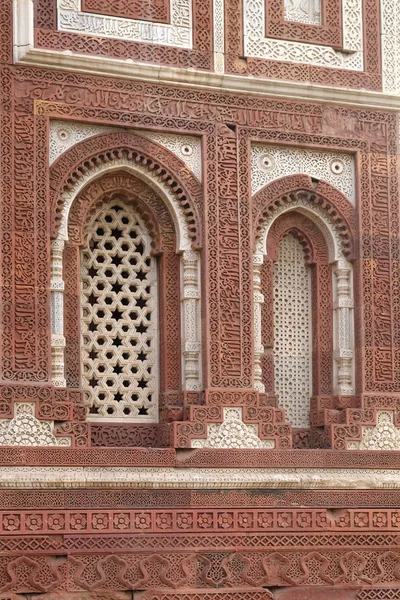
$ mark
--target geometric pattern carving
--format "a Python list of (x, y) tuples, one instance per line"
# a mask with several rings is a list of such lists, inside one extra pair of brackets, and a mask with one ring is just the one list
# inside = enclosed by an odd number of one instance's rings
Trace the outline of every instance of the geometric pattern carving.
[(157, 421), (157, 370), (156, 261), (151, 255), (151, 241), (142, 220), (133, 209), (116, 199), (101, 207), (89, 223), (87, 247), (81, 251), (82, 315), (82, 382), (90, 416), (94, 418), (145, 421)]
[(146, 0), (114, 0), (113, 4), (107, 0), (81, 0), (82, 4), (82, 11), (90, 13), (109, 14), (112, 16), (123, 17), (148, 21), (168, 22), (169, 16), (169, 0), (158, 0), (150, 3)]
[[(257, 245), (260, 250), (264, 252), (268, 232), (275, 218), (287, 211), (289, 207), (305, 213), (308, 217), (317, 224), (324, 236), (327, 243), (330, 261), (337, 260), (343, 257), (347, 257), (351, 252), (351, 237), (346, 220), (342, 217), (332, 201), (324, 200), (305, 188), (286, 195), (282, 194), (282, 199), (271, 201), (269, 187), (273, 187), (277, 182), (273, 182), (255, 195), (253, 202), (253, 211), (256, 215)], [(259, 212), (263, 202), (263, 198), (267, 198), (268, 210), (264, 208)], [(291, 185), (291, 176), (287, 180), (287, 186)], [(280, 188), (283, 184), (284, 180), (280, 180)], [(349, 205), (347, 199), (342, 199)], [(301, 178), (305, 176), (297, 176)]]
[[(99, 134), (117, 132), (118, 128), (89, 123), (50, 119), (49, 144), (49, 163), (50, 165), (62, 154), (77, 143), (83, 140)], [(134, 133), (142, 136), (156, 142), (176, 155), (182, 161), (187, 165), (200, 182), (202, 178), (201, 138), (195, 136), (140, 130), (135, 130)]]
[(207, 439), (192, 439), (191, 448), (275, 448), (275, 440), (261, 440), (258, 436), (258, 426), (250, 424), (243, 423), (242, 416), (242, 409), (238, 407), (223, 407), (223, 423), (211, 423), (207, 425)]
[(239, 588), (233, 588), (218, 590), (211, 590), (195, 589), (183, 591), (156, 591), (150, 590), (137, 596), (137, 600), (274, 600), (273, 594), (268, 590), (257, 587), (253, 589)]
[[(346, 241), (339, 240), (345, 232), (347, 219), (353, 224), (353, 208), (342, 194), (323, 181), (314, 182), (315, 189), (323, 188), (326, 200), (317, 201), (316, 193), (296, 192), (296, 188), (309, 178), (304, 175), (294, 175), (274, 181), (255, 194), (253, 201), (253, 214), (257, 215), (259, 238), (258, 247), (261, 253), (270, 253), (274, 245), (268, 235), (277, 236), (273, 229), (274, 216), (284, 219), (289, 215), (292, 207), (307, 215), (320, 231), (314, 251), (314, 260), (318, 264), (312, 270), (312, 303), (319, 308), (313, 312), (313, 395), (329, 395), (333, 392), (335, 396), (354, 394), (354, 380), (353, 365), (354, 355), (352, 334), (353, 330), (353, 300), (352, 265), (344, 257), (350, 254), (350, 232), (345, 234)], [(260, 359), (264, 351), (260, 337), (255, 339), (255, 370), (257, 389), (261, 390), (260, 383), (263, 377), (265, 390), (273, 392), (272, 352), (268, 352)], [(261, 311), (263, 318), (263, 327), (270, 342), (265, 346), (272, 349), (273, 343), (270, 333), (274, 331), (268, 314), (272, 314), (272, 305)], [(255, 333), (259, 335), (260, 311), (259, 304), (264, 302), (261, 296), (255, 303)], [(268, 300), (270, 286), (267, 274), (269, 267), (262, 268), (265, 291)], [(335, 279), (331, 282), (331, 267), (326, 263), (337, 261), (334, 267)], [(305, 212), (301, 207), (307, 205), (303, 203), (306, 198), (313, 199), (313, 206), (308, 205)], [(256, 281), (260, 266), (255, 263), (254, 270), (254, 277)], [(325, 253), (325, 242), (328, 247), (328, 256), (320, 256), (320, 249)], [(311, 232), (312, 241), (316, 233), (307, 227), (306, 239)], [(333, 214), (334, 220), (326, 223), (327, 213)], [(254, 257), (257, 264), (261, 259), (257, 252)], [(339, 216), (341, 209), (345, 209), (346, 217)], [(310, 180), (306, 187), (310, 189), (314, 186)], [(329, 290), (333, 282), (333, 299)], [(300, 214), (298, 218), (300, 225), (304, 217)], [(298, 227), (295, 221), (292, 226), (296, 231)], [(334, 329), (330, 328), (333, 314)], [(307, 246), (307, 241), (302, 239), (301, 244)], [(341, 206), (340, 210), (336, 203), (338, 199)], [(279, 193), (279, 199), (274, 197)]]
[(343, 14), (344, 16), (342, 49), (338, 50), (326, 45), (321, 45), (273, 39), (265, 36), (265, 0), (244, 0), (244, 53), (245, 57), (251, 57), (305, 64), (309, 65), (358, 71), (363, 71), (362, 1), (344, 0)]
[[(200, 232), (196, 230), (202, 227), (202, 219), (198, 217), (203, 208), (202, 191), (201, 185), (184, 164), (169, 151), (148, 139), (144, 139), (130, 131), (120, 131), (90, 138), (76, 145), (57, 159), (51, 170), (51, 202), (53, 207), (53, 237), (60, 224), (65, 236), (66, 218), (74, 196), (85, 184), (101, 172), (120, 165), (125, 167), (121, 170), (139, 170), (142, 175), (138, 177), (145, 181), (151, 178), (148, 184), (155, 189), (160, 191), (163, 198), (167, 195), (177, 209), (175, 220), (179, 223), (182, 217), (187, 224), (186, 232), (181, 231), (179, 237), (187, 237), (194, 240)], [(64, 219), (60, 214), (65, 203)], [(183, 241), (179, 241), (179, 248), (183, 250)], [(200, 234), (197, 243), (201, 245)]]
[(396, 0), (386, 0), (381, 3), (381, 31), (385, 34), (381, 36), (382, 50), (383, 91), (387, 93), (400, 94), (400, 71), (399, 67), (400, 45), (399, 33), (400, 31), (400, 12), (398, 9)]
[(278, 406), (286, 411), (287, 420), (295, 427), (309, 427), (309, 402), (312, 391), (311, 383), (312, 367), (311, 316), (312, 311), (311, 302), (311, 276), (310, 269), (306, 266), (303, 248), (299, 240), (290, 233), (278, 243), (277, 259), (274, 264), (274, 368), (275, 392), (278, 398)]
[(53, 432), (54, 428), (54, 421), (41, 421), (36, 418), (35, 413), (35, 403), (16, 402), (14, 405), (14, 417), (10, 420), (0, 420), (0, 446), (71, 446), (71, 437), (56, 437)]
[[(394, 534), (399, 535), (400, 523), (400, 511), (383, 508), (373, 511), (362, 509), (341, 509), (341, 515), (336, 519), (327, 509), (294, 508), (290, 507), (272, 508), (251, 508), (235, 509), (233, 495), (230, 495), (232, 503), (227, 511), (222, 505), (219, 510), (205, 510), (206, 503), (196, 509), (180, 506), (174, 509), (161, 507), (159, 511), (141, 508), (131, 509), (124, 508), (108, 510), (80, 508), (76, 511), (63, 508), (56, 510), (37, 509), (28, 511), (19, 509), (8, 513), (6, 518), (0, 520), (0, 535), (17, 536), (24, 530), (32, 534), (80, 534), (111, 534), (132, 533), (137, 536), (141, 534), (172, 534), (213, 533), (220, 538), (222, 533), (235, 534), (247, 531), (252, 533), (293, 532), (293, 537), (303, 533), (314, 534), (314, 541), (319, 533), (332, 532), (337, 539), (337, 532), (372, 530), (378, 533), (381, 529), (392, 529)], [(243, 492), (238, 496), (251, 502), (252, 492)], [(281, 540), (280, 545), (290, 545), (291, 540)], [(181, 538), (179, 546), (182, 546), (187, 540)], [(261, 495), (254, 489), (255, 494), (261, 501)], [(132, 494), (127, 490), (126, 495)], [(175, 490), (175, 497), (179, 496)]]
[[(109, 58), (121, 58), (144, 63), (165, 64), (175, 67), (190, 63), (192, 68), (207, 69), (212, 68), (212, 0), (206, 0), (207, 4), (177, 0), (165, 2), (164, 7), (169, 9), (169, 24), (155, 22), (156, 12), (160, 18), (159, 9), (164, 0), (153, 2), (146, 0), (118, 0), (111, 2), (104, 0), (87, 0), (87, 5), (107, 6), (107, 10), (99, 14), (81, 11), (82, 4), (73, 0), (66, 0), (62, 3), (63, 7), (57, 15), (57, 1), (35, 0), (35, 20), (24, 20), (30, 11), (25, 6), (21, 8), (17, 25), (18, 35), (26, 41), (35, 29), (36, 48), (52, 48), (57, 51), (63, 50), (89, 55), (99, 55), (103, 57), (102, 67)], [(116, 15), (135, 16), (131, 8), (138, 14), (146, 6), (146, 16), (151, 21), (120, 18)], [(181, 45), (193, 39), (191, 51)], [(79, 35), (85, 32), (89, 35)]]
[(400, 450), (400, 429), (394, 425), (394, 416), (393, 411), (377, 411), (376, 424), (375, 426), (362, 426), (362, 437), (361, 441), (347, 441), (347, 450)]
[(171, 24), (158, 23), (127, 18), (121, 18), (113, 16), (81, 12), (81, 0), (58, 0), (58, 30), (97, 36), (117, 38), (125, 40), (158, 44), (183, 48), (192, 48), (192, 18), (191, 3), (187, 0), (172, 0), (171, 7)]
[[(399, 89), (400, 79), (398, 75), (397, 58), (399, 54), (396, 42), (398, 41), (399, 19), (393, 0), (385, 0), (382, 4), (382, 16), (381, 23), (383, 36), (379, 36), (379, 17), (377, 17), (377, 8), (380, 3), (369, 1), (365, 9), (367, 24), (362, 25), (362, 20), (358, 18), (360, 14), (360, 6), (355, 7), (353, 2), (345, 2), (343, 9), (344, 40), (343, 45), (344, 49), (350, 52), (336, 53), (344, 55), (343, 60), (354, 59), (353, 54), (363, 54), (358, 50), (354, 49), (352, 42), (361, 37), (361, 30), (371, 31), (370, 39), (366, 40), (367, 54), (365, 59), (366, 71), (363, 75), (362, 80), (367, 81), (366, 87), (372, 87), (379, 90), (380, 53), (375, 51), (378, 46), (377, 40), (382, 37), (382, 52), (385, 75), (384, 82), (384, 91), (396, 93)], [(83, 36), (73, 35), (73, 41), (69, 43), (57, 35), (58, 31), (53, 33), (52, 28), (47, 26), (39, 30), (39, 46), (59, 48), (62, 44), (64, 50), (73, 45), (77, 46), (80, 41), (80, 48), (85, 47), (82, 39), (76, 39)], [(365, 87), (358, 84), (358, 77), (354, 78), (353, 73), (349, 73), (349, 83), (346, 82), (346, 76), (341, 77), (342, 74), (335, 69), (332, 82), (328, 81), (330, 68), (328, 55), (327, 64), (321, 75), (316, 77), (316, 83), (321, 83), (322, 79), (332, 86), (336, 82), (347, 88), (356, 87)], [(105, 56), (108, 55), (98, 36), (92, 45), (86, 44), (85, 53), (101, 53)], [(37, 21), (42, 21), (54, 23), (56, 19), (51, 10), (52, 9), (41, 8), (41, 18)], [(306, 69), (296, 69), (294, 74), (289, 78), (304, 81), (304, 74)], [(303, 53), (313, 55), (312, 44), (303, 44), (307, 47)], [(229, 5), (230, 12), (238, 15), (239, 20), (241, 16), (239, 10), (235, 10), (236, 1), (231, 8)], [(296, 63), (296, 43), (289, 50)], [(124, 57), (119, 45), (116, 44), (118, 54)], [(303, 27), (312, 27), (316, 29), (322, 29), (322, 27), (307, 25)], [(21, 22), (21, 29), (26, 28), (26, 23)], [(98, 16), (87, 13), (80, 13), (92, 17)], [(285, 22), (290, 25), (298, 25), (294, 22)], [(242, 37), (235, 31), (237, 40)], [(157, 59), (152, 59), (145, 62), (157, 62)], [(251, 33), (246, 32), (246, 37), (251, 37)], [(370, 52), (372, 46), (375, 56)], [(325, 50), (332, 50), (328, 45)], [(285, 70), (281, 77), (285, 78)], [(319, 45), (318, 49), (325, 48)], [(368, 70), (372, 63), (373, 68)], [(98, 0), (101, 5), (105, 3)], [(49, 4), (42, 0), (43, 4)], [(44, 27), (42, 23), (38, 27)], [(144, 60), (140, 56), (138, 60)], [(274, 79), (280, 78), (275, 75)], [(341, 28), (339, 23), (337, 29)], [(343, 78), (346, 83), (341, 82)], [(340, 4), (338, 1), (333, 4)], [(354, 75), (361, 75), (359, 72)], [(72, 4), (71, 0), (67, 4)], [(151, 38), (146, 40), (151, 42)], [(289, 68), (286, 72), (290, 73)], [(232, 51), (227, 53), (231, 55)], [(324, 13), (328, 12), (323, 9)], [(300, 52), (304, 49), (300, 48)]]
[(118, 129), (105, 125), (101, 125), (89, 123), (82, 123), (74, 121), (50, 120), (49, 137), (49, 165), (52, 165), (55, 160), (68, 149), (81, 141), (95, 135), (110, 132), (118, 131)]
[(200, 182), (202, 181), (202, 165), (201, 142), (201, 138), (195, 136), (185, 135), (181, 135), (166, 133), (140, 130), (135, 133), (156, 142), (169, 150), (177, 156), (182, 161), (186, 164)]
[(272, 146), (253, 144), (251, 148), (252, 190), (253, 194), (269, 183), (279, 178), (302, 173), (327, 182), (342, 192), (351, 203), (355, 205), (355, 167), (353, 155), (339, 152), (325, 152), (318, 149), (311, 149)]

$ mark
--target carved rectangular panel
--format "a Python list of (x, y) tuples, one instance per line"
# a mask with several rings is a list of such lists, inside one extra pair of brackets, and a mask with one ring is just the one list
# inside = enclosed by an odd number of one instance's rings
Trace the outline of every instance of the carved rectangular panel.
[(311, 0), (307, 2), (299, 0), (265, 0), (266, 32), (266, 37), (297, 41), (312, 44), (325, 44), (339, 49), (343, 46), (342, 25), (342, 0), (323, 0), (319, 1)]
[(15, 114), (5, 129), (2, 137), (3, 147), (3, 156), (7, 152), (5, 167), (10, 172), (3, 179), (2, 223), (4, 236), (2, 246), (6, 253), (3, 259), (3, 300), (2, 305), (3, 329), (2, 344), (3, 378), (14, 381), (47, 381), (49, 368), (48, 357), (49, 332), (48, 287), (49, 273), (47, 269), (48, 250), (46, 232), (47, 217), (46, 196), (47, 142), (45, 119), (31, 115)]
[[(238, 142), (236, 130), (233, 126), (218, 125), (217, 136), (209, 139), (209, 160), (214, 162), (216, 168), (209, 180), (209, 191), (210, 199), (208, 229), (209, 233), (210, 305), (209, 309), (213, 323), (211, 327), (211, 385), (217, 387), (248, 387), (252, 385), (251, 374), (252, 370), (251, 359), (252, 346), (249, 336), (251, 324), (250, 267), (249, 255), (246, 251), (250, 232), (245, 226), (248, 219), (246, 212), (247, 202), (239, 194), (238, 159)], [(246, 263), (249, 269), (243, 268)]]
[(360, 0), (353, 3), (343, 0), (343, 23), (338, 2), (334, 2), (327, 7), (320, 26), (286, 21), (283, 2), (276, 0), (264, 4), (263, 0), (226, 0), (226, 32), (225, 63), (226, 71), (233, 74), (311, 83), (330, 86), (381, 90), (382, 81), (381, 72), (379, 21), (379, 6), (376, 0)]
[(111, 2), (108, 0), (82, 0), (82, 11), (90, 13), (97, 13), (103, 15), (108, 15), (132, 19), (138, 19), (148, 21), (161, 22), (165, 23), (169, 22), (169, 0), (115, 0)]
[[(174, 0), (171, 5), (172, 9), (163, 19), (159, 16), (165, 12), (158, 3), (151, 3), (150, 13), (146, 10), (147, 0), (120, 0), (115, 10), (115, 4), (101, 0), (86, 0), (84, 6), (93, 12), (80, 12), (80, 3), (75, 0), (34, 0), (35, 45), (39, 48), (44, 48), (62, 51), (68, 50), (82, 54), (124, 59), (155, 64), (160, 64), (185, 68), (190, 67), (209, 70), (213, 64), (212, 45), (212, 0), (206, 0), (205, 4), (198, 0), (181, 2)], [(126, 11), (125, 16), (116, 16), (116, 9)], [(138, 13), (137, 18), (129, 10), (135, 6)], [(143, 19), (147, 13), (151, 16), (150, 20)], [(102, 6), (109, 8), (100, 13)], [(112, 13), (109, 6), (113, 6)]]

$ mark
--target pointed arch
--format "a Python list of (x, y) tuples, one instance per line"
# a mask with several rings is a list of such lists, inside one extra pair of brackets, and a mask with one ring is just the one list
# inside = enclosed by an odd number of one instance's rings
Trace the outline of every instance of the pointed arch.
[(107, 171), (101, 176), (91, 180), (75, 197), (68, 211), (68, 219), (66, 224), (67, 236), (68, 241), (80, 245), (84, 242), (86, 232), (85, 230), (92, 214), (101, 205), (114, 197), (121, 197), (129, 204), (134, 202), (136, 210), (138, 210), (148, 229), (152, 242), (152, 249), (155, 254), (165, 251), (176, 251), (176, 229), (173, 218), (173, 213), (154, 190), (130, 171), (112, 169)]
[[(66, 239), (66, 224), (68, 220), (68, 212), (74, 197), (90, 181), (112, 169), (124, 169), (133, 172), (161, 195), (172, 208), (176, 225), (182, 221), (186, 223), (187, 239), (186, 246), (191, 245), (195, 248), (201, 248), (203, 239), (203, 191), (200, 183), (183, 162), (171, 152), (159, 144), (132, 132), (123, 131), (94, 136), (77, 144), (65, 152), (55, 161), (50, 170), (51, 235), (54, 240), (62, 235)], [(178, 234), (180, 240), (179, 245), (183, 246), (182, 236)]]
[[(309, 318), (312, 341), (307, 342), (312, 358), (312, 384), (309, 395), (326, 396), (354, 394), (354, 333), (352, 265), (350, 261), (354, 256), (355, 209), (343, 195), (327, 183), (313, 180), (305, 175), (296, 175), (272, 182), (254, 196), (252, 206), (255, 255), (254, 260), (255, 314), (255, 387), (272, 395), (278, 387), (274, 382), (274, 373), (279, 376), (274, 366), (274, 293), (276, 305), (277, 287), (279, 280), (276, 269), (285, 269), (285, 261), (277, 266), (278, 249), (286, 235), (294, 240), (291, 250), (300, 262), (298, 266), (301, 272), (301, 262), (311, 268), (311, 295), (304, 289), (300, 296), (310, 298), (310, 316), (305, 313), (302, 318), (304, 324)], [(302, 259), (296, 250), (295, 246), (302, 249)], [(285, 303), (292, 302), (288, 295)], [(286, 282), (288, 291), (291, 286)], [(287, 303), (286, 309), (291, 310)]]
[[(80, 324), (76, 321), (80, 311), (76, 286), (79, 280), (80, 248), (85, 244), (87, 224), (102, 204), (118, 199), (128, 206), (132, 205), (141, 219), (151, 239), (152, 254), (158, 256), (158, 270), (159, 308), (164, 317), (160, 325), (160, 388), (161, 408), (167, 414), (169, 403), (177, 407), (182, 390), (201, 390), (200, 295), (200, 256), (198, 250), (202, 237), (202, 218), (199, 213), (202, 209), (202, 189), (200, 184), (177, 157), (156, 143), (131, 133), (121, 133), (96, 136), (78, 144), (69, 150), (56, 161), (51, 169), (52, 221), (53, 236), (52, 247), (52, 316), (53, 384), (60, 386), (65, 385), (65, 374), (71, 387), (80, 387)], [(197, 287), (195, 296), (186, 290), (188, 278), (184, 276), (185, 270), (191, 271), (190, 286)], [(189, 322), (190, 315), (195, 315), (197, 323)], [(66, 285), (64, 310), (64, 277)], [(172, 163), (173, 169), (163, 165)], [(182, 177), (186, 185), (179, 184)], [(189, 345), (192, 352), (185, 351)]]
[(329, 246), (330, 260), (338, 260), (340, 255), (350, 260), (355, 257), (355, 249), (356, 213), (354, 207), (342, 193), (326, 182), (313, 179), (306, 175), (294, 175), (279, 179), (267, 185), (256, 193), (252, 201), (252, 209), (254, 240), (254, 247), (265, 248), (266, 238), (269, 228), (277, 216), (295, 208), (300, 212), (307, 214), (319, 226)]

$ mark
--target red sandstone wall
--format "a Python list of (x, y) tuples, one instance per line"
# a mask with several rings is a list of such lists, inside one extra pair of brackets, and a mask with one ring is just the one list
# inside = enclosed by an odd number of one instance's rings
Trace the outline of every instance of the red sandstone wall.
[[(0, 448), (1, 466), (110, 467), (195, 468), (330, 468), (397, 467), (397, 452), (346, 452), (346, 440), (360, 438), (362, 424), (374, 425), (377, 407), (398, 411), (400, 387), (399, 224), (396, 115), (392, 112), (190, 89), (11, 64), (11, 1), (2, 0), (1, 57), (1, 297), (0, 418), (11, 419), (15, 401), (35, 401), (39, 420), (58, 422), (57, 434), (71, 436), (73, 448)], [(385, 600), (400, 597), (399, 492), (391, 490), (281, 491), (100, 490), (83, 488), (78, 490), (0, 490), (0, 588), (3, 600), (39, 593), (45, 599), (113, 600), (146, 599), (224, 600), (305, 599)], [(79, 388), (54, 389), (50, 382), (50, 240), (55, 234), (62, 192), (92, 164), (100, 163), (111, 146), (115, 151), (132, 152), (150, 168), (162, 164), (173, 187), (180, 186), (182, 204), (193, 222), (193, 244), (203, 252), (203, 323), (204, 392), (183, 394), (177, 382), (175, 339), (166, 339), (165, 380), (162, 421), (158, 426), (87, 424)], [(342, 219), (355, 271), (357, 341), (356, 355), (357, 395), (339, 399), (324, 393), (313, 398), (314, 432), (292, 432), (271, 394), (259, 394), (253, 390), (252, 255), (261, 215), (294, 189), (306, 189), (333, 217)], [(349, 151), (357, 155), (357, 208), (353, 211), (323, 182), (315, 186), (307, 176), (279, 183), (250, 203), (249, 140)], [(177, 50), (61, 33), (56, 30), (54, 4), (36, 0), (36, 42), (39, 47), (62, 49), (209, 70), (212, 65), (211, 7), (195, 1), (195, 44), (193, 50)], [(355, 73), (241, 59), (241, 8), (232, 1), (226, 7), (227, 68), (230, 73), (272, 77), (379, 90), (381, 85), (377, 36), (379, 20), (376, 2), (366, 2), (365, 23), (368, 30), (365, 72)], [(178, 448), (190, 448), (191, 438), (206, 436), (206, 423), (222, 421), (222, 406), (243, 406), (245, 422), (257, 424), (260, 438), (275, 438), (276, 451), (206, 450), (180, 454)], [(203, 187), (182, 171), (171, 156), (142, 139), (131, 142), (138, 128), (201, 135), (205, 151)], [(51, 171), (48, 166), (49, 118), (119, 126), (121, 131), (73, 147)], [(270, 34), (300, 40), (315, 34), (305, 27), (287, 28), (271, 1)], [(329, 3), (327, 26), (317, 34), (334, 45), (338, 39), (335, 23), (339, 3)], [(142, 3), (125, 3), (117, 14), (142, 15)], [(154, 19), (168, 20), (167, 5), (160, 5)], [(88, 10), (103, 10), (104, 3), (85, 1)], [(177, 285), (170, 287), (170, 302), (177, 304)], [(299, 451), (310, 447), (331, 449)], [(75, 336), (71, 317), (69, 333)]]

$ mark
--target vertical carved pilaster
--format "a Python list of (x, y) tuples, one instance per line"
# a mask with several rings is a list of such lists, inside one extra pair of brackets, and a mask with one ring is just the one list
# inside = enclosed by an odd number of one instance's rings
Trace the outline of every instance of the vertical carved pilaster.
[(254, 301), (254, 388), (258, 391), (263, 392), (265, 391), (265, 387), (262, 381), (262, 365), (261, 363), (264, 352), (264, 347), (262, 341), (262, 306), (264, 302), (264, 297), (261, 290), (261, 272), (263, 261), (263, 254), (260, 252), (255, 252), (253, 259), (253, 279)]
[(182, 256), (182, 274), (183, 282), (181, 299), (184, 343), (183, 347), (184, 369), (184, 379), (183, 386), (184, 390), (200, 390), (202, 386), (201, 380), (200, 357), (201, 346), (200, 335), (201, 330), (200, 315), (200, 294), (199, 283), (200, 279), (199, 266), (199, 253), (192, 251), (185, 251)]
[(336, 366), (335, 381), (335, 394), (339, 395), (354, 394), (354, 385), (353, 364), (354, 358), (353, 325), (352, 327), (353, 319), (352, 313), (354, 307), (352, 289), (352, 268), (350, 263), (344, 259), (340, 259), (334, 266), (333, 270), (335, 277), (334, 326), (334, 358)]
[(263, 295), (264, 304), (261, 307), (262, 344), (264, 352), (261, 359), (262, 380), (265, 390), (268, 394), (274, 394), (275, 389), (274, 374), (274, 317), (273, 313), (274, 293), (274, 267), (271, 257), (265, 256), (263, 258), (264, 261), (261, 267), (261, 291)]
[(159, 261), (159, 276), (158, 280), (159, 290), (159, 302), (160, 318), (159, 323), (160, 341), (160, 410), (174, 403), (181, 389), (182, 375), (182, 356), (181, 337), (180, 298), (181, 258), (174, 252), (167, 251), (161, 254)]
[(63, 260), (64, 240), (52, 240), (51, 245), (51, 276), (50, 281), (51, 303), (51, 343), (52, 365), (52, 384), (58, 387), (66, 387), (65, 373), (64, 356), (65, 343), (63, 318), (64, 308), (64, 283), (62, 275), (63, 269)]
[(210, 324), (208, 366), (210, 387), (223, 388), (251, 388), (253, 383), (253, 370), (254, 364), (252, 330), (253, 323), (252, 290), (252, 257), (250, 237), (251, 232), (249, 206), (249, 161), (247, 136), (241, 137), (236, 126), (219, 124), (216, 129), (216, 135), (209, 136), (207, 144), (208, 166), (207, 243), (206, 251), (208, 271), (207, 293)]
[(313, 383), (313, 396), (328, 396), (332, 394), (333, 386), (333, 323), (332, 270), (329, 264), (316, 263), (311, 267), (312, 289), (312, 361)]

